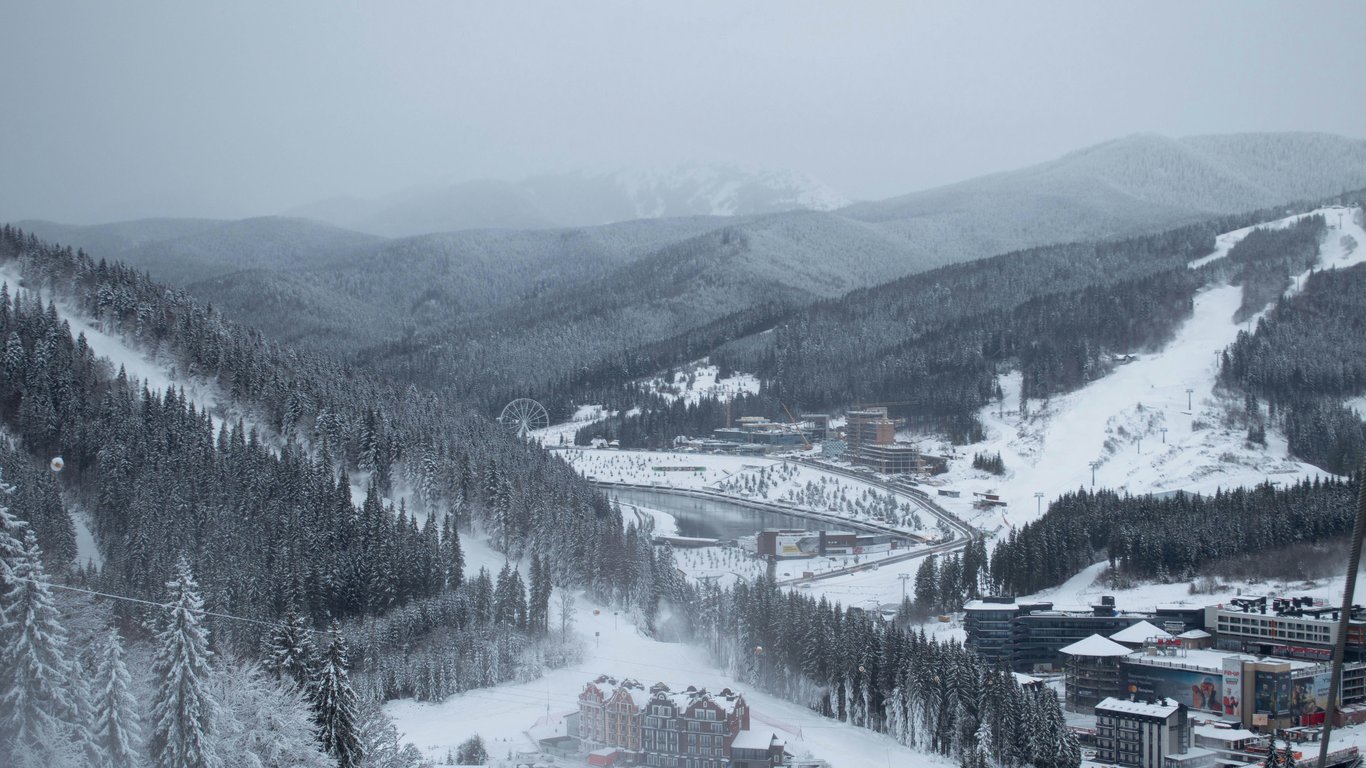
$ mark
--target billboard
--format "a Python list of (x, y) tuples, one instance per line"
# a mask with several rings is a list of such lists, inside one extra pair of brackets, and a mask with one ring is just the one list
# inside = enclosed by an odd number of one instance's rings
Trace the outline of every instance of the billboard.
[(785, 532), (774, 535), (774, 554), (779, 557), (799, 557), (812, 555), (818, 547), (818, 538), (805, 532)]
[(1289, 715), (1291, 695), (1291, 673), (1287, 671), (1275, 671), (1257, 670), (1254, 674), (1254, 713), (1265, 713), (1275, 716), (1284, 716)]
[(1165, 698), (1179, 702), (1192, 709), (1218, 714), (1222, 714), (1223, 679), (1220, 673), (1133, 664), (1124, 664), (1124, 687), (1128, 694), (1138, 700), (1144, 700)]
[(1312, 720), (1326, 711), (1331, 683), (1331, 673), (1326, 671), (1293, 680), (1290, 694), (1289, 709), (1291, 715), (1298, 718)]
[(1222, 710), (1227, 717), (1241, 718), (1242, 714), (1241, 702), (1242, 692), (1242, 660), (1236, 657), (1226, 657), (1223, 661)]

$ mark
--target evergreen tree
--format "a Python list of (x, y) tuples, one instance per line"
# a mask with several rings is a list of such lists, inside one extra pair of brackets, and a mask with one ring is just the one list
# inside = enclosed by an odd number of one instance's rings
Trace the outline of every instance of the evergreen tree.
[(182, 555), (177, 562), (174, 578), (166, 584), (169, 594), (170, 615), (157, 635), (157, 650), (153, 665), (153, 676), (156, 687), (152, 703), (152, 731), (148, 746), (155, 767), (159, 768), (219, 768), (221, 764), (214, 747), (213, 736), (217, 705), (208, 691), (212, 675), (207, 630), (202, 626), (203, 602), (188, 560)]
[(312, 675), (317, 666), (317, 652), (311, 632), (297, 613), (291, 610), (281, 622), (272, 630), (263, 668), (278, 679), (291, 681), (300, 691), (308, 692), (312, 686)]
[(363, 747), (358, 737), (357, 720), (357, 697), (351, 686), (347, 670), (348, 662), (346, 646), (339, 627), (334, 620), (329, 632), (329, 642), (321, 660), (321, 666), (317, 674), (314, 695), (314, 707), (319, 739), (326, 751), (337, 759), (340, 768), (355, 768), (363, 764)]
[(140, 752), (142, 736), (136, 701), (130, 691), (130, 676), (122, 658), (123, 651), (117, 631), (111, 629), (96, 674), (97, 696), (94, 707), (93, 738), (103, 758), (102, 768), (135, 768), (141, 764)]
[(453, 513), (446, 515), (441, 543), (442, 561), (444, 569), (446, 585), (450, 589), (458, 589), (464, 581), (464, 557), (455, 516)]
[(77, 742), (83, 737), (78, 731), (86, 725), (78, 721), (80, 705), (75, 696), (74, 668), (67, 658), (67, 634), (60, 622), (41, 561), (42, 554), (32, 530), (26, 531), (23, 554), (15, 564), (9, 580), (10, 589), (0, 600), (5, 618), (3, 634), (8, 644), (0, 649), (0, 746), (8, 746), (13, 756), (51, 763), (52, 749), (61, 744)]
[(489, 757), (482, 737), (477, 734), (461, 744), (457, 747), (456, 760), (459, 765), (485, 765)]

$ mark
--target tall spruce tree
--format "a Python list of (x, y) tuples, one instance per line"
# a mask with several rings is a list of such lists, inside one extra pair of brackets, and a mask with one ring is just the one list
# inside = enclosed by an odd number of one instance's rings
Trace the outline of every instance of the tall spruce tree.
[(130, 676), (122, 657), (123, 651), (117, 631), (112, 629), (105, 644), (96, 674), (97, 691), (94, 706), (94, 721), (92, 727), (92, 737), (102, 757), (102, 768), (135, 768), (143, 763), (140, 755), (142, 736), (137, 704), (130, 690)]
[(8, 644), (0, 649), (0, 745), (6, 745), (17, 762), (33, 761), (39, 764), (56, 762), (53, 750), (62, 745), (84, 741), (80, 731), (85, 725), (78, 720), (80, 705), (76, 699), (75, 669), (67, 657), (67, 634), (59, 619), (41, 560), (42, 554), (33, 531), (25, 531), (23, 554), (14, 563), (9, 579), (9, 589), (0, 599), (5, 620), (3, 634)]
[(217, 706), (210, 694), (208, 686), (212, 674), (207, 630), (202, 626), (203, 602), (190, 565), (183, 555), (178, 559), (174, 577), (168, 584), (170, 614), (157, 634), (158, 649), (152, 666), (156, 688), (152, 705), (152, 731), (148, 747), (156, 768), (219, 768), (221, 762), (217, 756), (212, 737)]
[(284, 619), (272, 630), (266, 655), (262, 665), (265, 670), (280, 680), (289, 681), (301, 691), (309, 692), (313, 684), (313, 674), (317, 667), (317, 650), (309, 629), (300, 615), (292, 609)]
[(358, 712), (356, 695), (350, 683), (347, 671), (348, 661), (345, 643), (338, 624), (334, 621), (330, 628), (328, 645), (323, 655), (317, 676), (314, 697), (315, 716), (320, 741), (326, 751), (337, 759), (340, 768), (354, 768), (362, 764), (363, 748), (358, 736), (357, 716)]

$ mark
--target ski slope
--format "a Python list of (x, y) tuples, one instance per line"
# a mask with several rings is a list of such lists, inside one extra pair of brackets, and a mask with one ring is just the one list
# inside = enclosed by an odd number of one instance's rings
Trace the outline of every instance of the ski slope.
[(865, 766), (951, 766), (953, 762), (906, 748), (888, 737), (820, 716), (805, 707), (764, 694), (718, 670), (702, 651), (686, 645), (661, 642), (642, 636), (626, 618), (578, 597), (575, 631), (585, 645), (583, 661), (547, 673), (544, 678), (525, 683), (513, 683), (457, 694), (439, 703), (420, 703), (409, 699), (386, 703), (385, 710), (394, 720), (405, 741), (412, 741), (428, 758), (443, 761), (447, 752), (477, 733), (483, 737), (492, 758), (505, 758), (508, 752), (534, 751), (536, 739), (564, 733), (563, 715), (577, 710), (577, 695), (589, 681), (603, 674), (637, 679), (648, 686), (660, 680), (676, 690), (692, 685), (715, 691), (727, 687), (742, 693), (751, 708), (751, 730), (770, 730), (787, 741), (787, 750), (799, 756), (808, 755), (828, 760), (833, 768), (861, 768)]
[[(1203, 492), (1264, 482), (1289, 483), (1323, 474), (1321, 470), (1288, 457), (1284, 436), (1269, 429), (1266, 447), (1247, 445), (1244, 428), (1233, 424), (1229, 414), (1242, 408), (1241, 399), (1215, 390), (1219, 353), (1254, 323), (1235, 323), (1232, 318), (1241, 300), (1241, 288), (1225, 285), (1205, 289), (1196, 296), (1194, 313), (1163, 350), (1117, 366), (1113, 372), (1075, 392), (1030, 404), (1029, 415), (987, 406), (979, 415), (989, 435), (984, 442), (959, 449), (964, 453), (1000, 452), (1008, 472), (999, 478), (971, 469), (966, 462), (956, 462), (945, 481), (971, 497), (970, 491), (998, 491), (1009, 507), (988, 513), (971, 510), (969, 502), (945, 503), (986, 529), (999, 531), (1028, 522), (1060, 494), (1092, 485), (1092, 466), (1095, 462), (1094, 485), (1136, 494), (1174, 491)], [(1324, 215), (1330, 229), (1321, 247), (1317, 269), (1345, 268), (1366, 260), (1366, 233), (1347, 209), (1327, 208), (1312, 212)], [(1220, 235), (1215, 253), (1191, 263), (1193, 267), (1222, 257), (1254, 227)], [(1018, 373), (1001, 378), (1006, 403), (1017, 403), (1020, 380)], [(1305, 214), (1271, 222), (1270, 227), (1285, 227)], [(1303, 285), (1307, 272), (1296, 278), (1295, 286)]]
[[(1291, 483), (1327, 473), (1289, 457), (1285, 437), (1270, 428), (1265, 446), (1248, 445), (1245, 429), (1230, 416), (1243, 409), (1241, 398), (1217, 390), (1218, 354), (1256, 322), (1235, 323), (1232, 318), (1241, 301), (1241, 288), (1220, 284), (1196, 294), (1193, 313), (1163, 349), (1116, 366), (1110, 374), (1074, 392), (1044, 401), (1030, 401), (1027, 415), (992, 404), (978, 414), (988, 436), (977, 444), (957, 447), (916, 435), (901, 435), (929, 452), (955, 456), (948, 474), (932, 479), (932, 485), (961, 493), (960, 498), (935, 497), (937, 503), (991, 535), (999, 535), (1034, 519), (1063, 493), (1093, 486), (1104, 487), (1135, 494), (1181, 491), (1203, 493), (1266, 482)], [(728, 477), (774, 463), (773, 458), (593, 451), (572, 460), (581, 473), (606, 480), (717, 488)], [(1283, 228), (1308, 215), (1323, 214), (1328, 227), (1315, 269), (1346, 268), (1366, 261), (1366, 233), (1352, 208), (1328, 207), (1219, 235), (1213, 252), (1188, 264), (1194, 269), (1222, 258), (1255, 228)], [(900, 601), (902, 590), (901, 573), (914, 572), (916, 562), (901, 568), (888, 568), (829, 579), (809, 586), (810, 593), (867, 609)], [(972, 468), (969, 459), (976, 452), (1001, 453), (1007, 472), (999, 477)], [(707, 467), (700, 475), (650, 472), (653, 463), (689, 463)], [(1016, 372), (1000, 377), (1004, 404), (1019, 403), (1020, 374)], [(999, 493), (1008, 506), (985, 511), (972, 507), (973, 492)], [(1366, 416), (1365, 395), (1347, 402)], [(1303, 285), (1309, 271), (1297, 276), (1289, 293)]]

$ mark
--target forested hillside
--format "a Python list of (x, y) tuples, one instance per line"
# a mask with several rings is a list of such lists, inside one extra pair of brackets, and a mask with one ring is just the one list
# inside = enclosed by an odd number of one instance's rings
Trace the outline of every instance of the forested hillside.
[(1348, 473), (1359, 467), (1366, 456), (1366, 428), (1361, 413), (1344, 406), (1343, 400), (1366, 392), (1366, 266), (1358, 265), (1348, 269), (1317, 271), (1306, 280), (1302, 291), (1279, 302), (1269, 314), (1258, 322), (1254, 333), (1241, 333), (1235, 344), (1225, 352), (1220, 380), (1249, 394), (1254, 405), (1265, 402), (1268, 418), (1285, 430), (1293, 453), (1331, 472)]
[[(783, 406), (810, 411), (837, 409), (859, 402), (887, 402), (913, 426), (945, 431), (956, 440), (972, 440), (978, 434), (975, 413), (998, 396), (996, 374), (1013, 367), (1024, 372), (1022, 397), (1039, 398), (1070, 391), (1104, 374), (1112, 355), (1142, 351), (1161, 345), (1189, 314), (1193, 293), (1211, 280), (1231, 280), (1244, 284), (1244, 305), (1257, 308), (1316, 256), (1324, 221), (1312, 216), (1283, 231), (1256, 231), (1223, 258), (1195, 271), (1187, 265), (1215, 250), (1215, 234), (1279, 218), (1281, 211), (1257, 211), (1133, 239), (1042, 247), (925, 272), (800, 309), (773, 325), (720, 344), (713, 350), (657, 344), (648, 351), (658, 370), (707, 355), (724, 369), (754, 373), (764, 382), (755, 410), (780, 419)], [(662, 444), (691, 427), (703, 412), (720, 413), (720, 403), (705, 401), (684, 412), (681, 405), (657, 406), (656, 412), (581, 430), (580, 439), (602, 436), (627, 439), (638, 445)], [(581, 401), (644, 406), (645, 398), (623, 396), (624, 382), (609, 371), (579, 380), (599, 387), (579, 395)]]
[(1192, 578), (1207, 566), (1244, 553), (1261, 552), (1297, 543), (1340, 537), (1351, 532), (1358, 486), (1362, 479), (1359, 474), (1351, 479), (1306, 481), (1287, 488), (1265, 485), (1222, 491), (1211, 497), (1181, 494), (1171, 498), (1121, 496), (1109, 490), (1081, 490), (1055, 501), (1041, 519), (1011, 532), (1007, 539), (997, 544), (991, 556), (990, 581), (1003, 594), (1030, 594), (1059, 584), (1097, 560), (1108, 559), (1121, 573), (1142, 578)]
[[(271, 337), (337, 353), (376, 373), (437, 390), (492, 414), (513, 396), (534, 395), (567, 416), (571, 402), (608, 395), (608, 380), (645, 355), (682, 363), (670, 350), (702, 339), (722, 344), (717, 329), (741, 325), (729, 318), (761, 308), (774, 322), (793, 310), (828, 299), (784, 328), (806, 328), (776, 335), (721, 350), (735, 365), (779, 381), (780, 396), (817, 405), (856, 398), (882, 399), (885, 391), (914, 384), (897, 371), (916, 359), (912, 351), (897, 349), (939, 324), (993, 310), (1007, 312), (1033, 296), (1148, 276), (1207, 245), (1209, 234), (1252, 219), (1235, 217), (1150, 239), (1134, 236), (1299, 197), (1331, 194), (1366, 183), (1366, 152), (1359, 141), (1312, 134), (1270, 134), (1174, 140), (1144, 135), (1107, 143), (1034, 167), (835, 212), (802, 211), (723, 218), (652, 219), (583, 229), (522, 231), (471, 231), (385, 241), (296, 220), (263, 219), (213, 225), (148, 222), (145, 232), (132, 225), (52, 230), (116, 252), (107, 254), (184, 284), (192, 294)], [(922, 270), (1005, 253), (999, 260), (929, 273)], [(810, 365), (812, 382), (786, 382), (783, 371)], [(1038, 247), (1077, 240), (1084, 245)]]
[[(309, 622), (386, 614), (398, 607), (426, 602), (478, 606), (481, 579), (464, 577), (458, 564), (458, 531), (480, 530), (514, 562), (532, 552), (544, 557), (541, 613), (547, 584), (582, 584), (602, 601), (650, 611), (656, 562), (645, 541), (557, 458), (521, 443), (482, 417), (441, 407), (433, 396), (393, 386), (317, 354), (305, 354), (240, 331), (220, 317), (124, 267), (96, 261), (6, 228), (2, 233), (3, 260), (24, 270), (26, 287), (0, 303), (0, 335), (6, 339), (0, 382), (0, 416), (33, 462), (64, 456), (63, 486), (90, 511), (104, 561), (98, 583), (107, 590), (147, 599), (158, 596), (178, 557), (185, 556), (202, 581), (206, 604), (213, 611), (269, 621), (297, 608)], [(221, 423), (178, 390), (151, 392), (96, 358), (81, 336), (74, 336), (50, 300), (45, 304), (30, 290), (39, 288), (72, 298), (108, 332), (120, 332), (197, 380), (211, 382), (258, 419), (253, 423)], [(70, 520), (63, 521), (49, 480), (35, 483), (18, 499), (38, 530), (52, 536), (53, 568), (61, 574), (70, 566)], [(256, 648), (262, 631), (257, 624), (231, 624), (214, 628), (238, 648)], [(427, 621), (419, 632), (472, 631), (487, 622), (476, 612), (450, 625)], [(352, 503), (353, 477), (369, 485), (363, 504)], [(505, 675), (524, 643), (506, 646)], [(530, 615), (518, 614), (512, 626), (531, 633)], [(380, 494), (407, 499), (390, 505)]]
[(777, 589), (771, 581), (762, 578), (722, 590), (712, 585), (687, 589), (682, 598), (693, 639), (711, 650), (712, 656), (742, 682), (804, 704), (830, 717), (885, 734), (899, 742), (970, 766), (1031, 765), (1041, 768), (1070, 768), (1080, 763), (1080, 746), (1066, 724), (1057, 696), (1047, 688), (1023, 688), (1010, 672), (986, 663), (961, 645), (926, 639), (924, 632), (908, 631), (895, 623), (880, 621), (864, 611)]

